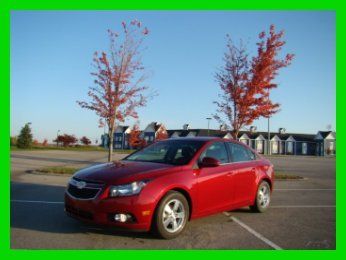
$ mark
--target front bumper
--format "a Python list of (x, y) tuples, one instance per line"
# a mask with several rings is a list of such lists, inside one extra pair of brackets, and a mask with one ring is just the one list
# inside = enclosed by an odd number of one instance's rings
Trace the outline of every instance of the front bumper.
[[(153, 212), (153, 207), (152, 203), (145, 203), (145, 200), (138, 195), (126, 197), (106, 198), (102, 198), (102, 195), (98, 198), (87, 200), (83, 200), (72, 197), (69, 193), (65, 192), (65, 211), (70, 216), (86, 222), (93, 223), (101, 225), (114, 226), (136, 230), (141, 230), (146, 231), (150, 230), (151, 221)], [(133, 217), (133, 221), (127, 222), (115, 222), (114, 217), (115, 213), (129, 214)]]

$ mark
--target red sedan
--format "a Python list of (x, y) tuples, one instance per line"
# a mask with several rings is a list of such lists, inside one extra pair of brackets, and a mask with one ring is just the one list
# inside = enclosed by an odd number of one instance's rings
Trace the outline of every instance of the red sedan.
[(235, 141), (208, 137), (170, 139), (157, 142), (128, 156), (121, 161), (102, 164), (80, 170), (71, 179), (65, 192), (65, 210), (69, 215), (79, 219), (99, 224), (119, 226), (139, 230), (154, 231), (160, 236), (168, 239), (178, 236), (184, 229), (189, 220), (228, 210), (232, 210), (250, 205), (252, 211), (263, 212), (269, 207), (274, 177), (273, 167), (271, 163), (243, 144)]

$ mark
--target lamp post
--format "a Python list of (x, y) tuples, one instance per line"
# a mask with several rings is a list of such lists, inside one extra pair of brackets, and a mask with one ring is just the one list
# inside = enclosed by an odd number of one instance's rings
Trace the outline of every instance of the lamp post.
[(208, 120), (208, 137), (209, 135), (210, 129), (209, 131), (210, 127), (210, 120), (213, 118), (207, 117), (206, 120)]
[[(270, 116), (268, 116), (268, 139), (267, 154), (270, 155), (271, 153), (271, 148), (270, 133)], [(268, 104), (269, 106), (270, 101), (269, 97), (270, 93), (268, 88), (268, 94), (267, 98)]]
[(58, 138), (60, 130), (58, 130), (57, 133), (56, 141), (57, 143), (57, 148), (58, 146)]

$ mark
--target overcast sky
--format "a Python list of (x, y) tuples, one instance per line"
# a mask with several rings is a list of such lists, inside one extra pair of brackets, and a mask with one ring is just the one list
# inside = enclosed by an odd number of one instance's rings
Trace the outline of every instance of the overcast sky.
[[(86, 99), (88, 87), (92, 86), (91, 68), (92, 54), (97, 50), (108, 50), (107, 28), (121, 32), (121, 22), (136, 18), (149, 28), (150, 33), (145, 42), (146, 50), (143, 54), (143, 62), (151, 76), (146, 82), (149, 87), (157, 92), (158, 96), (148, 102), (148, 106), (139, 110), (141, 128), (153, 121), (163, 122), (168, 129), (181, 128), (183, 124), (188, 123), (194, 128), (207, 128), (206, 118), (215, 112), (216, 108), (213, 102), (220, 92), (214, 77), (216, 71), (221, 65), (226, 43), (225, 35), (229, 34), (234, 40), (244, 39), (251, 54), (255, 53), (258, 33), (269, 28), (270, 24), (275, 24), (278, 29), (284, 29), (286, 44), (281, 53), (292, 53), (296, 55), (292, 65), (282, 70), (276, 81), (280, 86), (270, 94), (272, 99), (281, 104), (281, 111), (271, 119), (271, 129), (276, 132), (279, 127), (285, 127), (288, 132), (315, 133), (319, 130), (325, 130), (330, 123), (335, 130), (335, 90), (336, 86), (335, 73), (335, 12), (226, 12), (127, 12), (40, 12), (16, 11), (11, 14), (11, 135), (17, 135), (25, 122), (31, 122), (35, 138), (42, 140), (46, 138), (51, 142), (59, 129), (63, 133), (74, 134), (78, 137), (85, 135), (95, 141), (105, 130), (98, 128), (98, 117), (91, 111), (83, 110), (76, 104), (76, 100)], [(260, 131), (267, 131), (267, 120), (261, 119), (254, 123)], [(211, 128), (218, 128), (219, 124), (214, 119), (211, 123)], [(134, 120), (130, 119), (126, 123), (132, 125)]]

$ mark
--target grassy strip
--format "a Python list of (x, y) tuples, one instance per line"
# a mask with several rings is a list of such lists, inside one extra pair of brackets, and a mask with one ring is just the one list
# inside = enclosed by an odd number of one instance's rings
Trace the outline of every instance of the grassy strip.
[(275, 172), (275, 180), (300, 180), (304, 179), (304, 178), (298, 175), (292, 174), (287, 174), (283, 172)]
[[(22, 149), (15, 146), (11, 146), (11, 151), (24, 151), (43, 150), (52, 150), (71, 151), (95, 151), (108, 152), (108, 150), (102, 147), (96, 146), (83, 146), (71, 147), (43, 146), (34, 146), (30, 148)], [(129, 150), (115, 150), (114, 153), (123, 154), (129, 154), (135, 151), (136, 150), (131, 150), (127, 149)]]
[(66, 151), (64, 150), (70, 151), (68, 150), (75, 151), (108, 151), (102, 147), (96, 146), (84, 146), (70, 147), (44, 146), (33, 146), (29, 148), (22, 149), (15, 146), (11, 146), (11, 151), (17, 151), (36, 150), (61, 150)]
[(48, 167), (40, 169), (37, 169), (36, 172), (42, 173), (46, 173), (63, 174), (71, 175), (73, 174), (81, 168), (67, 167), (62, 167), (56, 166), (58, 167)]

